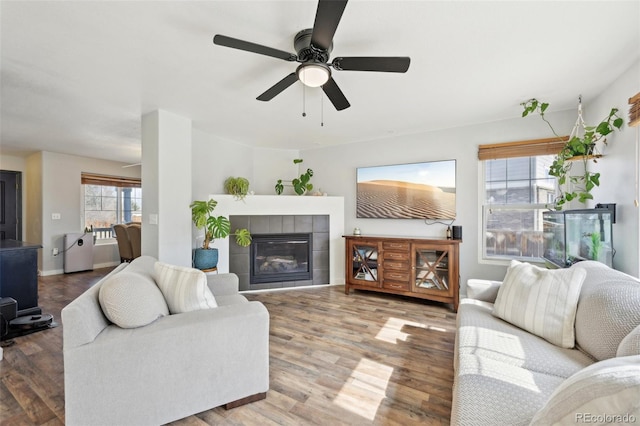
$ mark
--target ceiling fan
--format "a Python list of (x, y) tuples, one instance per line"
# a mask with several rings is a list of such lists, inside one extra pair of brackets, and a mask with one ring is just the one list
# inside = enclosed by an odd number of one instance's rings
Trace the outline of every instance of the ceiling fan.
[(338, 111), (348, 108), (350, 104), (332, 77), (331, 68), (338, 71), (368, 71), (404, 73), (409, 69), (410, 57), (337, 57), (328, 62), (333, 46), (332, 40), (348, 0), (319, 0), (313, 28), (299, 31), (294, 38), (295, 54), (254, 43), (233, 38), (222, 35), (215, 35), (213, 39), (214, 44), (264, 55), (292, 62), (299, 62), (297, 69), (256, 98), (261, 101), (269, 101), (279, 94), (298, 80), (310, 87), (321, 87), (334, 106)]

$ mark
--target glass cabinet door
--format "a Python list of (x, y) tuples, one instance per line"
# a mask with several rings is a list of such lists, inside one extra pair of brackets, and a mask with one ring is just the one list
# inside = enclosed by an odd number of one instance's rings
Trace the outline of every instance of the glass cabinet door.
[(352, 259), (351, 263), (352, 267), (352, 278), (357, 281), (364, 281), (370, 283), (373, 285), (377, 285), (378, 281), (378, 254), (379, 252), (377, 243), (353, 242), (351, 245), (351, 251)]
[(425, 248), (417, 246), (414, 252), (414, 266), (415, 278), (413, 290), (417, 292), (442, 292), (449, 293), (449, 255), (448, 251), (431, 248)]

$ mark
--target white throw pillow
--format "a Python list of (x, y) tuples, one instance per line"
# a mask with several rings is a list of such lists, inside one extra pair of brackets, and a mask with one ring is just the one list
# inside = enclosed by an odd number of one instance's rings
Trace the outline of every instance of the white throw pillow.
[(621, 357), (633, 355), (640, 355), (640, 325), (639, 325), (629, 333), (621, 342), (617, 350), (616, 355), (617, 357)]
[(218, 307), (216, 301), (207, 284), (207, 279), (205, 273), (197, 269), (173, 265), (161, 262), (156, 262), (154, 266), (154, 275), (157, 285), (160, 289), (168, 305), (170, 313), (174, 314)]
[(627, 357), (613, 358), (595, 363), (579, 371), (571, 376), (556, 389), (545, 404), (534, 416), (530, 425), (537, 426), (580, 424), (614, 424), (635, 423), (640, 417), (640, 356), (629, 356)]
[(99, 302), (106, 317), (113, 323), (122, 328), (133, 328), (145, 326), (159, 318), (168, 315), (169, 311), (163, 295), (150, 277), (141, 274), (130, 272), (126, 269), (113, 275), (103, 282), (99, 290)]
[(563, 269), (551, 270), (512, 260), (498, 293), (492, 314), (504, 320), (563, 348), (573, 348), (575, 344), (575, 333), (574, 329), (577, 306), (581, 287), (586, 275), (586, 271), (579, 269)]

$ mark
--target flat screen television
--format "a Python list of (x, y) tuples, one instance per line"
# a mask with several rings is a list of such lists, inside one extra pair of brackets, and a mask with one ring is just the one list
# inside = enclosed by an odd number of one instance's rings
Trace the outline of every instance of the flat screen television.
[(375, 218), (453, 220), (456, 216), (456, 160), (444, 160), (415, 163), (367, 167), (357, 168), (357, 185), (356, 212), (357, 218)]

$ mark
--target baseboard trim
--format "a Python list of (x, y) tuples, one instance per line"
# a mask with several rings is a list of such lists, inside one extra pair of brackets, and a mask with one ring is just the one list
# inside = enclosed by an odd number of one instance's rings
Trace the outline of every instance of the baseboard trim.
[(42, 276), (59, 275), (64, 273), (64, 270), (62, 269), (58, 269), (60, 270), (43, 270), (39, 271), (39, 275)]
[[(63, 269), (56, 269), (54, 270), (39, 270), (38, 273), (41, 276), (60, 275), (65, 273)], [(98, 264), (94, 264), (92, 269), (98, 269), (117, 266), (121, 263), (118, 261), (113, 261), (111, 262), (107, 262)]]

